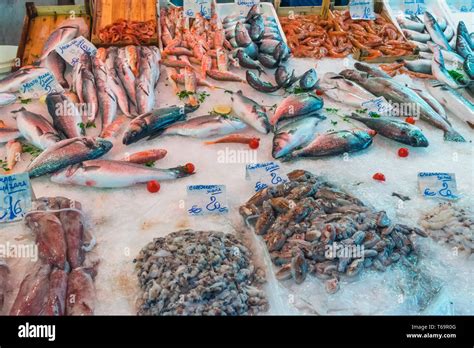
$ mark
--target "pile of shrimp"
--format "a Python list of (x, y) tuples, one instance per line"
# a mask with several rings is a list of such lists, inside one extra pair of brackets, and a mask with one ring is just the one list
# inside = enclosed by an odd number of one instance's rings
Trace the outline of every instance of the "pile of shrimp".
[(355, 47), (361, 50), (361, 56), (368, 60), (374, 59), (383, 56), (403, 56), (413, 54), (415, 46), (407, 41), (394, 25), (383, 17), (376, 13), (376, 20), (352, 20), (349, 11), (335, 11), (327, 19), (323, 19), (318, 15), (300, 15), (285, 17), (280, 17), (280, 21), (293, 54), (297, 57), (310, 57), (319, 59), (323, 57), (343, 58), (350, 54)]
[(406, 68), (405, 67), (405, 62), (403, 61), (401, 62), (397, 62), (390, 64), (381, 64), (379, 67), (392, 77), (399, 74), (406, 74), (413, 78), (428, 79), (435, 79), (434, 75), (415, 72), (411, 71)]
[(119, 42), (130, 42), (135, 45), (139, 45), (149, 43), (150, 40), (156, 32), (156, 22), (152, 20), (144, 22), (134, 21), (129, 21), (122, 19), (114, 23), (105, 27), (99, 31), (99, 38), (103, 43), (112, 44)]
[(295, 15), (297, 16), (283, 17), (279, 18), (289, 46), (292, 52), (295, 57), (307, 57), (320, 59), (327, 56), (337, 58), (341, 58), (345, 57), (351, 53), (353, 47), (348, 37), (348, 33), (340, 31), (335, 20), (331, 18), (323, 19), (318, 15)]
[(341, 30), (348, 33), (348, 36), (353, 46), (361, 50), (361, 56), (368, 60), (377, 58), (383, 56), (394, 56), (399, 57), (413, 54), (416, 47), (414, 44), (408, 42), (392, 23), (379, 14), (375, 14), (375, 20), (352, 20), (349, 11), (334, 11), (334, 17)]

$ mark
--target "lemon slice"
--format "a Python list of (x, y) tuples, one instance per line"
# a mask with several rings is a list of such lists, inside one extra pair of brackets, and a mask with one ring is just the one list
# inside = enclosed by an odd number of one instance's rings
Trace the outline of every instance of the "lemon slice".
[(47, 95), (44, 95), (39, 98), (40, 103), (45, 104), (46, 104), (46, 101)]
[(216, 114), (223, 115), (227, 115), (231, 113), (232, 109), (230, 106), (226, 105), (216, 105), (213, 110)]
[(5, 123), (1, 120), (0, 121), (0, 128), (6, 128), (6, 127)]

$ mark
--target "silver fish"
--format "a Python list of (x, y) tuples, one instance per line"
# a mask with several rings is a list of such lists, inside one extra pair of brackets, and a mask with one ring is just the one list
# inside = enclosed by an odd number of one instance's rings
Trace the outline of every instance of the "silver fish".
[(354, 65), (354, 67), (358, 70), (364, 72), (370, 75), (371, 76), (375, 77), (390, 78), (390, 76), (380, 68), (373, 66), (369, 66), (369, 65), (358, 62), (357, 61)]
[(449, 42), (446, 38), (440, 26), (435, 18), (427, 10), (424, 15), (424, 21), (426, 29), (430, 36), (432, 41), (441, 46), (444, 50), (453, 51), (449, 44)]
[(438, 101), (436, 98), (435, 98), (429, 93), (424, 90), (412, 87), (409, 87), (414, 91), (422, 98), (441, 116), (445, 119), (446, 119), (447, 121), (448, 117), (444, 108)]
[(432, 72), (432, 64), (431, 60), (425, 59), (416, 59), (418, 60), (408, 61), (404, 61), (405, 65), (406, 68), (411, 71), (421, 73), (427, 74), (431, 74)]
[(386, 117), (376, 118), (366, 117), (362, 117), (354, 113), (352, 115), (347, 117), (361, 122), (368, 127), (374, 130), (379, 134), (392, 140), (415, 147), (427, 147), (429, 144), (427, 139), (419, 128), (406, 122)]
[(82, 117), (75, 105), (64, 93), (55, 93), (53, 94), (49, 94), (46, 99), (48, 110), (53, 120), (53, 123), (56, 129), (64, 134), (68, 138), (76, 138), (82, 136), (84, 133), (84, 127), (81, 127)]
[(425, 43), (422, 43), (417, 41), (411, 40), (409, 42), (417, 46), (420, 51), (423, 52), (430, 52), (429, 46)]
[(6, 143), (12, 140), (14, 140), (22, 136), (19, 130), (18, 129), (10, 128), (0, 128), (0, 143)]
[(136, 78), (128, 64), (125, 59), (124, 59), (119, 56), (117, 56), (115, 61), (116, 71), (123, 85), (128, 96), (129, 101), (132, 105), (136, 106), (136, 99), (137, 101), (136, 95), (135, 82)]
[(363, 150), (370, 146), (372, 143), (372, 136), (364, 130), (344, 130), (340, 131), (322, 134), (318, 136), (309, 144), (305, 147), (299, 150), (295, 150), (287, 159), (292, 159), (300, 157), (315, 157), (332, 156), (347, 153), (351, 153)]
[(474, 33), (469, 34), (469, 32), (464, 22), (463, 21), (459, 21), (456, 34), (459, 35), (461, 35), (469, 45), (472, 50), (474, 50), (474, 41), (473, 39)]
[(436, 79), (443, 83), (447, 84), (451, 87), (455, 88), (459, 88), (460, 85), (458, 83), (449, 73), (445, 66), (444, 59), (440, 49), (435, 47), (432, 62), (432, 72)]
[(139, 75), (136, 81), (136, 92), (138, 113), (142, 114), (152, 111), (155, 104), (155, 83), (157, 79), (157, 65), (155, 64), (152, 51), (147, 47), (142, 47), (139, 51)]
[(467, 56), (463, 65), (464, 70), (471, 80), (474, 80), (474, 54), (471, 54)]
[[(438, 45), (432, 42), (428, 43), (428, 47), (430, 48), (430, 52), (434, 54), (437, 49), (440, 50), (445, 62), (445, 64), (451, 66), (456, 69), (462, 67), (464, 60), (464, 58), (455, 52), (453, 51), (448, 51), (443, 49)], [(433, 57), (432, 55), (431, 60)]]
[(19, 70), (8, 75), (0, 81), (0, 93), (8, 92), (9, 93), (15, 93), (19, 91), (21, 85), (38, 77), (48, 72), (47, 68), (35, 67), (27, 67), (19, 69)]
[(428, 42), (431, 38), (429, 34), (425, 33), (420, 33), (420, 32), (407, 29), (402, 29), (403, 33), (407, 38), (407, 39), (419, 42), (424, 43)]
[(391, 101), (403, 105), (403, 103), (414, 103), (419, 105), (421, 118), (432, 125), (444, 131), (444, 139), (450, 141), (465, 142), (464, 138), (451, 126), (449, 122), (440, 115), (422, 98), (414, 91), (407, 87), (398, 83), (392, 79), (374, 78), (368, 79), (355, 70), (348, 70), (350, 69), (340, 72), (344, 77), (357, 83), (378, 97), (383, 96), (387, 101)]
[(67, 43), (77, 37), (79, 31), (79, 27), (75, 25), (71, 25), (69, 26), (63, 26), (58, 28), (52, 32), (46, 41), (43, 47), (42, 56), (41, 54), (40, 60), (46, 59), (51, 52), (59, 45)]
[(98, 138), (80, 137), (81, 138), (67, 139), (59, 142), (51, 146), (42, 153), (31, 163), (27, 169), (30, 177), (33, 178), (47, 174), (56, 172), (68, 166), (79, 163), (84, 161), (99, 158), (112, 149), (113, 144), (106, 140)]
[(94, 122), (96, 118), (99, 111), (99, 103), (97, 93), (97, 91), (94, 74), (91, 70), (82, 69), (81, 73), (82, 89), (83, 102), (87, 105), (88, 114), (83, 115), (87, 120), (83, 119), (84, 124), (88, 121)]
[(15, 94), (9, 93), (0, 93), (0, 107), (2, 106), (6, 106), (15, 103), (17, 99), (17, 97)]
[(91, 160), (68, 167), (62, 171), (57, 173), (50, 178), (53, 182), (61, 184), (68, 184), (93, 187), (102, 188), (116, 188), (129, 187), (138, 184), (146, 183), (153, 180), (161, 181), (168, 180), (172, 180), (189, 176), (185, 166), (168, 169), (164, 169), (150, 168), (143, 165), (120, 161), (104, 160)]
[(109, 86), (114, 94), (117, 98), (117, 102), (123, 114), (130, 117), (130, 111), (128, 101), (127, 93), (115, 69), (115, 62), (118, 55), (118, 48), (114, 47), (110, 47), (107, 54), (106, 63)]
[(80, 103), (84, 103), (83, 94), (82, 87), (83, 89), (82, 73), (82, 69), (86, 69), (91, 70), (90, 58), (88, 54), (84, 53), (80, 57), (78, 62), (74, 66), (72, 72), (72, 82), (71, 89), (78, 97)]
[(267, 114), (265, 109), (259, 104), (253, 100), (243, 95), (242, 90), (232, 94), (231, 101), (232, 99), (232, 107), (234, 112), (237, 117), (259, 132), (267, 135), (270, 131), (270, 126)]
[(454, 29), (450, 26), (446, 26), (448, 27), (444, 30), (444, 34), (446, 38), (449, 41), (447, 42), (451, 41), (451, 40), (454, 36)]
[(42, 116), (28, 111), (24, 107), (19, 110), (14, 112), (18, 129), (23, 137), (31, 144), (40, 149), (44, 150), (53, 145), (61, 140), (60, 136), (56, 130), (50, 122)]
[(51, 72), (61, 86), (66, 89), (69, 88), (69, 84), (64, 76), (66, 69), (66, 63), (60, 55), (55, 51), (49, 52), (49, 54), (41, 64), (41, 66), (46, 68), (51, 71)]
[(273, 147), (272, 154), (275, 159), (287, 156), (295, 149), (305, 146), (315, 138), (316, 127), (322, 120), (316, 117), (306, 117), (290, 123), (278, 129), (275, 133), (273, 140)]
[(473, 54), (473, 50), (471, 48), (469, 44), (464, 37), (465, 36), (459, 35), (457, 35), (456, 40), (456, 52), (465, 59), (466, 59), (469, 54)]
[(302, 93), (300, 94), (291, 95), (283, 100), (278, 106), (275, 111), (273, 116), (270, 119), (270, 124), (275, 125), (281, 120), (313, 115), (322, 119), (325, 119), (325, 116), (317, 114), (322, 108), (324, 104), (323, 100), (315, 95), (310, 93)]
[(101, 55), (97, 54), (92, 60), (94, 77), (96, 82), (98, 102), (99, 104), (99, 112), (102, 118), (102, 129), (104, 129), (114, 121), (117, 115), (118, 107), (118, 103), (117, 98), (110, 87), (108, 82), (109, 78), (107, 72), (107, 67), (105, 61), (105, 56), (103, 56), (103, 51), (101, 51)]
[(422, 23), (408, 19), (403, 14), (396, 16), (397, 21), (400, 25), (403, 28), (419, 32), (423, 32), (426, 26)]
[(359, 85), (351, 81), (346, 79), (342, 76), (334, 73), (326, 73), (323, 77), (320, 86), (328, 97), (336, 101), (356, 107), (361, 107), (362, 103), (376, 98), (375, 96)]

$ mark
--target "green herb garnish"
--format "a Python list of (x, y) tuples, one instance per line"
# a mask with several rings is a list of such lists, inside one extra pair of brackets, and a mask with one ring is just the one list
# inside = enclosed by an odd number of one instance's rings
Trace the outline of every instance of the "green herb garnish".
[(451, 77), (457, 82), (459, 83), (463, 83), (464, 77), (462, 73), (461, 73), (457, 70), (449, 70), (448, 72)]
[(295, 87), (292, 92), (294, 94), (299, 94), (307, 92), (306, 90), (301, 88), (302, 87)]
[[(189, 96), (196, 95), (196, 93), (194, 92), (184, 90), (177, 93), (178, 98), (181, 100), (188, 98)], [(200, 104), (204, 102), (206, 98), (210, 96), (210, 94), (206, 92), (199, 92), (201, 93), (197, 93), (197, 96)]]
[(0, 168), (4, 170), (5, 171), (9, 171), (10, 169), (9, 170), (6, 158), (5, 160), (0, 160)]
[(38, 157), (42, 152), (42, 150), (30, 144), (22, 144), (22, 151), (26, 153), (28, 153), (34, 158)]
[(374, 112), (370, 112), (369, 115), (370, 117), (375, 118), (379, 118), (382, 116), (379, 114)]
[(33, 99), (20, 99), (20, 103), (25, 105), (29, 104), (32, 100)]
[(155, 166), (155, 161), (148, 161), (150, 162), (146, 162), (145, 165), (146, 167), (150, 167), (151, 168)]
[(340, 109), (334, 108), (325, 108), (325, 110), (329, 113), (337, 113), (339, 110)]
[(356, 113), (363, 114), (367, 113), (367, 109), (359, 109), (355, 110)]
[(335, 126), (339, 123), (336, 121), (331, 121), (331, 123), (334, 127)]
[(85, 124), (82, 122), (77, 125), (81, 128), (81, 129), (84, 133), (85, 131), (85, 129), (92, 128), (96, 128), (96, 126), (95, 122), (91, 121), (87, 121), (87, 123)]

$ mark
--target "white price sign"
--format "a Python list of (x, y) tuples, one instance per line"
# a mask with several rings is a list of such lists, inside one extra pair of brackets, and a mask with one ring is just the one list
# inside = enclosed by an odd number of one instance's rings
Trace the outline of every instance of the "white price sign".
[(91, 56), (95, 56), (97, 49), (93, 44), (82, 36), (80, 36), (65, 44), (58, 46), (55, 50), (69, 65), (73, 66), (78, 63), (81, 56), (85, 53)]
[(254, 186), (255, 192), (258, 192), (266, 188), (266, 187), (278, 185), (289, 181), (286, 175), (280, 172), (280, 165), (274, 162), (266, 162), (268, 163), (252, 164), (246, 166), (246, 180), (251, 181)]
[(427, 198), (437, 198), (450, 200), (454, 200), (459, 198), (457, 191), (457, 187), (456, 183), (455, 174), (453, 173), (427, 172), (422, 172), (418, 174), (418, 181), (420, 193)]
[(228, 213), (229, 210), (227, 201), (226, 190), (226, 185), (193, 185), (187, 187), (187, 203), (188, 213), (194, 216), (198, 215), (217, 214), (223, 214)]
[(405, 14), (410, 15), (421, 15), (425, 13), (426, 9), (426, 5), (424, 0), (404, 0), (404, 10)]
[(357, 20), (375, 20), (374, 5), (374, 0), (350, 0), (349, 7), (350, 14), (352, 19)]
[(185, 16), (191, 18), (195, 18), (198, 13), (200, 13), (203, 17), (208, 18), (212, 17), (211, 16), (211, 6), (212, 0), (184, 0), (183, 5), (183, 11)]
[(255, 5), (259, 4), (260, 2), (260, 0), (234, 0), (236, 6), (238, 10), (240, 15), (246, 16), (251, 8)]
[(384, 97), (379, 97), (362, 103), (361, 106), (366, 109), (368, 110), (369, 114), (371, 113), (375, 113), (382, 116), (388, 114), (393, 108), (393, 106), (389, 103), (387, 101)]
[(22, 220), (25, 215), (31, 208), (32, 204), (30, 179), (28, 173), (19, 173), (21, 174), (7, 175), (0, 175), (0, 223), (17, 221)]
[(19, 94), (21, 98), (26, 99), (38, 99), (43, 96), (48, 94), (55, 93), (61, 93), (65, 91), (51, 72), (48, 71), (43, 74), (33, 79), (22, 84), (19, 89)]

